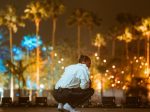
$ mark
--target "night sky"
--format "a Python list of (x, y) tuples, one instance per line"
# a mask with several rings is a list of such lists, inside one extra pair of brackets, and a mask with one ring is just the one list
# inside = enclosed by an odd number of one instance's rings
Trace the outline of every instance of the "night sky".
[[(63, 2), (66, 7), (66, 9), (65, 13), (58, 18), (57, 26), (57, 30), (56, 39), (60, 41), (63, 41), (64, 39), (68, 39), (66, 40), (71, 41), (76, 38), (76, 27), (69, 27), (66, 25), (66, 21), (67, 19), (74, 9), (78, 8), (82, 8), (88, 10), (88, 11), (92, 11), (97, 14), (101, 19), (102, 17), (102, 23), (100, 27), (96, 27), (93, 33), (93, 35), (94, 35), (99, 32), (106, 32), (111, 26), (116, 24), (115, 17), (117, 14), (121, 12), (130, 13), (134, 15), (145, 17), (149, 15), (150, 15), (150, 0), (63, 0)], [(48, 42), (50, 40), (52, 28), (51, 21), (49, 18), (48, 20), (44, 21), (41, 22), (40, 33), (44, 42)], [(14, 36), (14, 43), (18, 44), (23, 35), (29, 34), (33, 34), (35, 29), (35, 27), (33, 23), (32, 22), (28, 22), (26, 26), (26, 28), (19, 28), (18, 32)], [(23, 14), (22, 13), (25, 8), (25, 5), (31, 0), (0, 0), (0, 6), (1, 10), (5, 5), (10, 3), (16, 6), (19, 14)], [(87, 30), (84, 28), (82, 28), (81, 31), (81, 36), (84, 40), (87, 36)]]

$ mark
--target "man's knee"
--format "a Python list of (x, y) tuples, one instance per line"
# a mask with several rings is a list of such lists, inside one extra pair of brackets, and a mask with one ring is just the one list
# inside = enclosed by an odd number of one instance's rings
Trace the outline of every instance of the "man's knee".
[(93, 88), (89, 88), (88, 91), (88, 93), (92, 96), (94, 93), (94, 89)]
[(92, 87), (91, 89), (91, 93), (93, 96), (94, 92), (94, 89)]

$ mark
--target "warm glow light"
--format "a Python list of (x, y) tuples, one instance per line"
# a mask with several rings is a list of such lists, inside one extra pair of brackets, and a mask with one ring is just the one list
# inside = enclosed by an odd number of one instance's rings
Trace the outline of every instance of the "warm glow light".
[(61, 61), (64, 61), (63, 57), (62, 59), (61, 57)]
[(99, 57), (96, 57), (97, 60), (99, 60)]
[(146, 68), (145, 67), (144, 74), (149, 75), (150, 71), (150, 69)]
[(113, 65), (112, 68), (115, 68), (117, 66)]
[(116, 85), (114, 84), (110, 85), (113, 87)]
[(106, 70), (107, 74), (109, 71), (110, 70)]
[(114, 78), (113, 74), (111, 77), (110, 75), (110, 78)]
[(137, 59), (136, 55), (134, 58), (135, 59)]
[(126, 88), (126, 86), (123, 86), (122, 89), (125, 90)]
[(104, 59), (103, 62), (106, 63), (106, 59)]
[(59, 59), (58, 63), (60, 64), (61, 62)]
[(145, 66), (149, 65), (147, 64), (149, 63), (145, 63)]
[(139, 57), (140, 61), (143, 57)]
[(117, 81), (117, 83), (120, 83), (120, 81)]
[(98, 82), (97, 86), (97, 90), (98, 88), (100, 91), (101, 87), (101, 82)]
[(57, 53), (55, 53), (54, 56), (57, 56)]
[(139, 67), (142, 68), (142, 66)]
[(96, 58), (98, 55), (96, 52), (95, 54)]
[(64, 69), (66, 67), (62, 66), (61, 69)]
[(121, 74), (124, 74), (124, 71), (121, 71)]
[(141, 61), (141, 65), (144, 65), (143, 61), (142, 63)]
[(44, 88), (44, 84), (40, 84), (40, 88), (43, 89)]

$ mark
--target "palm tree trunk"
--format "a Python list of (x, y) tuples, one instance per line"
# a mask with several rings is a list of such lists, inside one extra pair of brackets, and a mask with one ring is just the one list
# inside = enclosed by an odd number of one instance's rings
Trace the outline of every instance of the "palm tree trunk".
[(56, 27), (56, 22), (57, 20), (54, 16), (53, 20), (53, 24), (52, 35), (52, 45), (53, 49), (51, 59), (52, 63), (50, 67), (51, 71), (52, 79), (52, 87), (54, 84), (54, 79), (55, 81), (54, 72), (54, 53), (55, 45), (55, 41)]
[(19, 98), (21, 95), (21, 83), (20, 85), (21, 82), (21, 78), (19, 74)]
[(148, 41), (147, 37), (145, 40), (145, 45), (144, 43), (145, 47), (144, 45), (145, 49), (145, 57), (147, 57), (147, 39)]
[(57, 19), (55, 18), (53, 18), (53, 25), (52, 38), (52, 44), (53, 50), (55, 47), (55, 40), (56, 28), (56, 23)]
[(11, 62), (13, 62), (13, 58), (12, 45), (12, 28), (9, 28), (10, 41), (10, 50)]
[[(10, 41), (10, 51), (11, 61), (13, 64), (13, 58), (12, 45), (12, 29), (13, 28), (9, 27), (9, 31)], [(13, 102), (14, 95), (14, 91), (12, 90), (14, 90), (13, 85), (13, 75), (11, 73), (11, 80), (10, 87), (11, 85), (10, 90), (11, 88), (10, 93), (10, 95), (12, 99)]]
[(101, 101), (103, 97), (103, 77), (101, 73)]
[(90, 38), (89, 43), (90, 41), (89, 45), (92, 46), (91, 41), (92, 43), (92, 29), (89, 29), (89, 40)]
[(140, 39), (138, 39), (137, 42), (137, 56), (140, 57)]
[(77, 45), (78, 55), (78, 59), (80, 55), (80, 31), (81, 29), (79, 24), (78, 23), (77, 30)]
[(112, 55), (113, 59), (115, 55), (115, 43), (116, 45), (115, 39), (113, 39), (112, 44)]
[(40, 20), (36, 20), (35, 22), (36, 28), (36, 33), (37, 43), (36, 56), (37, 63), (36, 64), (37, 67), (36, 68), (37, 75), (36, 79), (37, 89), (39, 89), (39, 51), (40, 53), (39, 49), (40, 50), (38, 45), (39, 35), (39, 28)]
[(99, 62), (101, 62), (100, 51), (100, 47), (98, 45), (98, 52), (97, 50), (99, 58)]
[(150, 37), (148, 35), (147, 40), (147, 75), (149, 78), (149, 53), (150, 55), (149, 50), (150, 52), (149, 47), (150, 47), (149, 42), (150, 38), (149, 40)]
[(128, 50), (128, 43), (125, 43), (126, 48), (125, 46), (126, 52), (126, 59), (128, 60), (129, 59)]

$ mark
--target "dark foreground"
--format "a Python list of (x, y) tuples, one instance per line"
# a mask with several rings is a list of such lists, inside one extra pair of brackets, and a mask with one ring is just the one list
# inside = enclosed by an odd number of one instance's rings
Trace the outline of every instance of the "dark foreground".
[[(0, 107), (0, 112), (58, 112), (56, 108), (48, 107)], [(150, 112), (150, 108), (77, 108), (83, 112)]]

